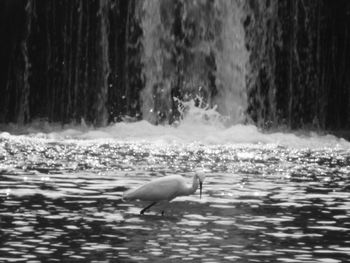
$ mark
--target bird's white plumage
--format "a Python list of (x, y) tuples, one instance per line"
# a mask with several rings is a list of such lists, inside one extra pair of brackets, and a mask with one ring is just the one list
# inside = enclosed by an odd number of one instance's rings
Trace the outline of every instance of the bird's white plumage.
[(124, 199), (128, 200), (132, 200), (139, 199), (145, 201), (159, 201), (166, 200), (170, 201), (177, 196), (186, 194), (190, 187), (186, 185), (185, 181), (183, 177), (179, 175), (168, 175), (151, 181), (140, 187), (136, 189), (132, 189), (124, 193)]
[[(185, 179), (180, 175), (170, 175), (155, 179), (149, 182), (138, 188), (129, 190), (124, 193), (123, 198), (125, 200), (134, 200), (138, 199), (144, 201), (153, 201), (150, 205), (145, 208), (141, 210), (140, 214), (142, 214), (151, 207), (160, 201), (170, 201), (176, 197), (181, 196), (193, 194), (197, 189), (200, 184), (200, 195), (202, 188), (202, 183), (204, 179), (204, 175), (195, 174), (193, 178), (193, 182), (191, 186), (186, 184)], [(163, 210), (162, 214), (165, 212)]]

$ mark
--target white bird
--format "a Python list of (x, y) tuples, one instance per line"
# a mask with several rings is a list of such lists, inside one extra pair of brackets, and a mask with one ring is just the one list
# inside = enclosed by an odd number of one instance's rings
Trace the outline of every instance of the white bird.
[[(194, 174), (192, 186), (187, 185), (184, 178), (180, 175), (170, 175), (155, 179), (143, 185), (136, 189), (132, 189), (124, 192), (123, 197), (124, 200), (132, 200), (151, 201), (152, 203), (140, 211), (140, 214), (144, 214), (144, 212), (153, 206), (158, 202), (163, 201), (170, 201), (175, 198), (179, 196), (185, 196), (190, 195), (195, 193), (199, 184), (200, 192), (200, 199), (202, 194), (202, 185), (205, 178), (204, 175)], [(162, 211), (162, 215), (165, 213)]]

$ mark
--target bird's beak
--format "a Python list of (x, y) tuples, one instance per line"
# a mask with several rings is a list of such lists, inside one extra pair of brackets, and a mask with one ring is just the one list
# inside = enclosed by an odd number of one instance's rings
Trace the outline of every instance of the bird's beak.
[(202, 192), (202, 182), (199, 182), (200, 192), (200, 198), (201, 200)]

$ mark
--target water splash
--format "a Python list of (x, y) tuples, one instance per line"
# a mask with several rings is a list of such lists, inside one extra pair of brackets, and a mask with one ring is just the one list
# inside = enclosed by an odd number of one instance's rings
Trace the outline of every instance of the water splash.
[(245, 36), (243, 24), (244, 12), (244, 7), (240, 0), (225, 1), (144, 1), (144, 13), (142, 21), (144, 50), (143, 57), (145, 79), (146, 83), (141, 95), (143, 103), (143, 118), (153, 123), (163, 122), (167, 120), (171, 122), (178, 117), (177, 106), (177, 99), (184, 101), (190, 100), (197, 96), (201, 96), (208, 105), (217, 107), (218, 112), (230, 117), (232, 123), (242, 122), (247, 105), (247, 97), (245, 89), (246, 67), (248, 60), (248, 53), (245, 47)]
[(105, 143), (109, 141), (125, 143), (126, 142), (130, 143), (159, 144), (164, 146), (169, 145), (197, 144), (200, 145), (217, 145), (234, 146), (244, 145), (247, 147), (259, 147), (263, 145), (270, 147), (288, 147), (300, 149), (308, 148), (315, 149), (327, 148), (336, 149), (345, 149), (350, 147), (350, 142), (332, 135), (324, 134), (319, 134), (308, 131), (291, 132), (280, 130), (265, 132), (253, 125), (228, 125), (229, 118), (218, 113), (216, 109), (207, 107), (206, 108), (196, 107), (194, 101), (183, 102), (182, 115), (182, 120), (171, 125), (161, 125), (155, 126), (146, 121), (124, 122), (112, 124), (106, 127), (97, 128), (87, 125), (83, 121), (80, 125), (74, 124), (65, 125), (48, 123), (46, 120), (39, 120), (31, 124), (25, 125), (12, 125), (2, 126), (1, 129), (8, 132), (4, 132), (0, 134), (0, 138), (17, 138), (13, 134), (25, 134), (19, 137), (20, 140), (35, 139), (41, 140), (64, 141), (78, 143), (92, 142)]

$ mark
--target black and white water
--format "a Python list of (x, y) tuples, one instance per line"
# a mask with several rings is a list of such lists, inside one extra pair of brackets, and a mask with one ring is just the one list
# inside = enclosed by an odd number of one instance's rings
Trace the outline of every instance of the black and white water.
[[(228, 129), (196, 118), (185, 120), (178, 127), (164, 126), (154, 126), (144, 121), (133, 123), (121, 123), (98, 129), (79, 126), (62, 128), (46, 125), (32, 125), (19, 128), (8, 127), (11, 133), (4, 132), (0, 134), (0, 199), (0, 261), (11, 262), (65, 261), (100, 262), (161, 262), (166, 259), (175, 262), (346, 262), (350, 257), (350, 144), (346, 141), (329, 135), (278, 133), (263, 134), (253, 126), (236, 125)], [(142, 217), (138, 212), (147, 204), (139, 202), (122, 202), (122, 192), (165, 174), (181, 174), (190, 181), (195, 172), (206, 173), (206, 178), (202, 200), (196, 195), (174, 199), (167, 208), (165, 217), (160, 215), (161, 207), (156, 207)]]
[(199, 96), (204, 100), (204, 106), (217, 107), (218, 112), (229, 117), (231, 124), (246, 122), (265, 128), (284, 126), (293, 129), (308, 128), (337, 131), (350, 129), (350, 54), (349, 50), (350, 24), (350, 2), (346, 0), (331, 1), (327, 0), (249, 0), (131, 0), (127, 1), (111, 0), (71, 0), (49, 1), (25, 0), (1, 0), (0, 5), (0, 35), (3, 39), (0, 44), (0, 123), (28, 123), (40, 118), (53, 122), (67, 123), (84, 121), (100, 126), (122, 120), (125, 115), (155, 123), (173, 123), (181, 118), (178, 101), (186, 102)]
[[(0, 7), (0, 76), (0, 262), (235, 262), (308, 262), (331, 263), (350, 262), (350, 142), (326, 133), (345, 134), (350, 131), (350, 54), (349, 50), (350, 24), (350, 0), (302, 0), (195, 0), (191, 1), (179, 0), (64, 0), (56, 1), (20, 0), (0, 0)], [(154, 207), (147, 215), (139, 216), (139, 211), (148, 204), (122, 201), (124, 191), (166, 174), (181, 174), (190, 181), (195, 172), (206, 174), (202, 200), (196, 195), (176, 199), (167, 207), (165, 216), (160, 216), (161, 207)]]

